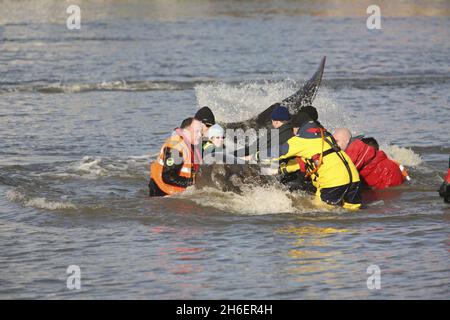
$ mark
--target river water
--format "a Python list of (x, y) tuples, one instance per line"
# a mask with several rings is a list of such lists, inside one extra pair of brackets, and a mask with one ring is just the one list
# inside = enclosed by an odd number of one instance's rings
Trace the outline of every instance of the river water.
[[(75, 1), (0, 1), (0, 298), (5, 299), (189, 299), (386, 299), (450, 299), (450, 209), (437, 194), (450, 152), (450, 4), (444, 1), (381, 1), (382, 30), (367, 30), (366, 1), (273, 1), (148, 1), (107, 1), (95, 2)], [(355, 133), (375, 136), (390, 156), (408, 166), (412, 182), (397, 188), (365, 194), (366, 208), (356, 213), (320, 207), (309, 196), (294, 196), (272, 187), (252, 186), (241, 195), (210, 189), (189, 191), (174, 197), (154, 199), (147, 198), (149, 161), (173, 128), (203, 105), (210, 105), (219, 121), (244, 120), (295, 91), (314, 72), (323, 55), (328, 56), (323, 83), (315, 102), (322, 123), (330, 129), (346, 125)], [(67, 30), (65, 7), (77, 3), (81, 9), (81, 30)], [(69, 290), (66, 285), (69, 265), (81, 268), (81, 290)], [(368, 290), (368, 266), (377, 265), (381, 272), (381, 289)]]

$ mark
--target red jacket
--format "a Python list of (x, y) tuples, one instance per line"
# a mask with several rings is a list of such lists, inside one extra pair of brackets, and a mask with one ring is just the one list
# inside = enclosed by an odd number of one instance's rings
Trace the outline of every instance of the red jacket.
[(384, 152), (376, 149), (364, 143), (360, 140), (356, 139), (349, 145), (345, 151), (349, 156), (357, 168), (363, 181), (368, 185), (376, 189), (381, 189), (402, 184), (404, 180), (402, 173), (398, 164), (388, 158)]

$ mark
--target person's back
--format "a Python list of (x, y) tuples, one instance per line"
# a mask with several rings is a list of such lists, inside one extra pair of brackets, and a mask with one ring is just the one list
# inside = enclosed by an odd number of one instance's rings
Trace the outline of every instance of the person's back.
[(399, 164), (392, 160), (381, 150), (377, 150), (375, 146), (368, 145), (359, 139), (353, 139), (345, 150), (345, 151), (354, 163), (360, 174), (363, 181), (369, 186), (376, 189), (381, 189), (401, 185), (404, 181), (404, 177), (400, 168)]
[(398, 164), (392, 160), (382, 151), (378, 150), (375, 156), (370, 163), (360, 170), (360, 174), (365, 183), (373, 188), (378, 189), (382, 189), (386, 188), (400, 185), (404, 182), (404, 178)]
[(350, 157), (352, 161), (355, 165), (358, 170), (359, 171), (369, 164), (376, 156), (377, 152), (375, 148), (368, 145), (363, 142), (359, 139), (355, 139), (349, 143), (344, 152)]

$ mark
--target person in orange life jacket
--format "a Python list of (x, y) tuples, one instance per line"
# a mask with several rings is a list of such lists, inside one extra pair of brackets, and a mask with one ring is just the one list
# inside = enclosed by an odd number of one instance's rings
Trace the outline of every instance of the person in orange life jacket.
[(149, 188), (149, 192), (150, 196), (164, 196), (184, 191), (189, 186), (193, 184), (195, 173), (197, 172), (202, 159), (200, 146), (201, 138), (202, 123), (194, 118), (189, 118), (184, 120), (180, 128), (175, 129), (175, 132), (165, 142), (161, 149), (157, 159), (151, 165)]
[(361, 205), (361, 199), (360, 180), (356, 168), (350, 159), (344, 152), (340, 150), (333, 138), (324, 128), (315, 121), (305, 112), (299, 112), (292, 120), (295, 136), (288, 140), (286, 144), (282, 146), (280, 151), (281, 155), (277, 160), (295, 158), (297, 165), (291, 161), (284, 169), (288, 172), (292, 172), (299, 170), (306, 172), (306, 175), (311, 177), (312, 183), (317, 190), (316, 195), (323, 201), (328, 204), (335, 205), (341, 205), (345, 208), (352, 209), (359, 209)]
[(449, 159), (449, 166), (447, 174), (443, 183), (440, 188), (439, 193), (440, 196), (444, 198), (444, 202), (449, 203), (450, 203), (450, 157)]
[(360, 136), (353, 138), (350, 132), (347, 128), (337, 128), (333, 134), (338, 144), (349, 156), (355, 164), (364, 183), (368, 186), (375, 189), (383, 189), (389, 187), (400, 185), (406, 180), (410, 179), (406, 170), (402, 165), (388, 158), (386, 154), (379, 148), (378, 142), (373, 138)]

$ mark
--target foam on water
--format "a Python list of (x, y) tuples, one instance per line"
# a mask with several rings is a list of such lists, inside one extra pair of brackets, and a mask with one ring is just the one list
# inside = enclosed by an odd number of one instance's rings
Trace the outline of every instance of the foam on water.
[(292, 204), (292, 199), (283, 191), (271, 186), (266, 187), (261, 187), (247, 188), (242, 194), (238, 194), (231, 192), (225, 192), (212, 188), (206, 188), (199, 190), (192, 187), (188, 188), (186, 192), (176, 195), (177, 198), (181, 198), (188, 199), (200, 205), (213, 207), (224, 211), (242, 214), (259, 215), (279, 213), (295, 212), (296, 211)]
[(12, 202), (17, 202), (21, 203), (24, 207), (32, 207), (40, 209), (54, 210), (69, 209), (74, 209), (77, 207), (73, 203), (65, 201), (51, 201), (43, 197), (32, 197), (30, 198), (18, 191), (14, 190), (9, 190), (6, 195), (7, 199)]
[(255, 82), (245, 82), (235, 85), (223, 83), (201, 84), (194, 87), (198, 105), (201, 106), (207, 105), (213, 110), (216, 116), (217, 120), (225, 122), (233, 122), (246, 120), (254, 116), (274, 103), (282, 100), (290, 95), (297, 90), (299, 86), (295, 81), (289, 80), (275, 82), (265, 82), (261, 83)]
[(102, 176), (106, 175), (106, 170), (100, 166), (101, 160), (101, 158), (97, 157), (95, 158), (87, 156), (85, 156), (82, 160), (77, 162), (73, 165), (71, 167), (74, 171), (78, 172), (82, 175), (87, 174), (85, 175), (92, 176)]
[(132, 156), (124, 158), (115, 158), (84, 156), (81, 160), (77, 161), (66, 168), (66, 172), (75, 173), (84, 178), (91, 179), (95, 179), (99, 177), (110, 177), (115, 176), (125, 178), (131, 178), (141, 174), (150, 157), (149, 155), (144, 155), (142, 156)]
[(242, 189), (242, 194), (230, 192), (223, 192), (217, 189), (209, 187), (198, 189), (194, 187), (189, 187), (185, 192), (171, 196), (177, 198), (188, 199), (199, 205), (206, 207), (213, 207), (220, 210), (237, 214), (250, 215), (258, 215), (288, 213), (302, 214), (303, 213), (310, 213), (318, 211), (339, 212), (343, 211), (341, 208), (325, 205), (319, 201), (313, 196), (302, 193), (292, 193), (281, 189), (275, 185), (257, 186), (253, 185)]
[(50, 83), (44, 84), (38, 83), (24, 84), (20, 83), (4, 85), (0, 85), (0, 93), (17, 92), (39, 92), (49, 94), (68, 93), (72, 94), (77, 93), (82, 93), (92, 91), (143, 91), (180, 90), (194, 87), (194, 82), (158, 81), (136, 81), (126, 82), (124, 79), (119, 81), (105, 81), (97, 83)]
[(413, 150), (395, 145), (382, 145), (380, 148), (392, 159), (404, 165), (404, 166), (415, 167), (422, 164), (423, 160), (420, 155), (416, 154)]

